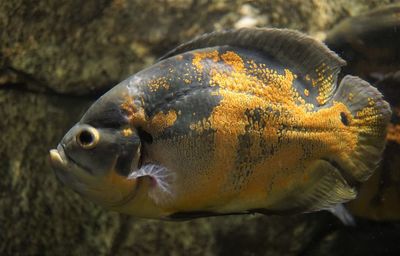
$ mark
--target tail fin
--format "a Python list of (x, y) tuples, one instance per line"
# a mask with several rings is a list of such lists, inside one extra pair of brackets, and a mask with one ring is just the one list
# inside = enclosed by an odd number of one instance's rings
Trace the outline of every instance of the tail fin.
[(362, 182), (369, 178), (378, 165), (385, 146), (386, 138), (387, 126), (391, 116), (391, 112), (389, 104), (383, 99), (383, 95), (375, 88), (365, 81), (357, 77), (347, 75), (342, 80), (333, 100), (344, 103), (350, 111), (353, 117), (350, 122), (346, 116), (342, 116), (343, 123), (347, 123), (358, 135), (357, 147), (344, 159), (339, 160), (339, 165), (349, 172), (348, 175), (358, 182)]

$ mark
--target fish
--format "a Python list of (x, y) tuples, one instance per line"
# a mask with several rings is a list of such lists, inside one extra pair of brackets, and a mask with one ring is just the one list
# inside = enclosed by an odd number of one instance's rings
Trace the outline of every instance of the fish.
[(343, 73), (354, 74), (373, 83), (380, 81), (386, 74), (397, 72), (400, 68), (400, 38), (399, 34), (400, 26), (400, 4), (396, 3), (380, 7), (353, 17), (346, 18), (329, 31), (325, 40), (325, 44), (347, 61), (348, 65), (344, 68)]
[(342, 204), (357, 197), (357, 187), (369, 178), (377, 167), (384, 149), (388, 123), (391, 115), (390, 107), (378, 90), (362, 79), (348, 74), (338, 83), (338, 74), (346, 62), (320, 42), (298, 31), (272, 28), (243, 28), (209, 33), (198, 37), (173, 49), (151, 66), (127, 78), (98, 99), (66, 134), (55, 149), (50, 150), (51, 164), (59, 180), (86, 198), (108, 209), (142, 218), (169, 220), (183, 220), (202, 217), (254, 213), (284, 215), (326, 210), (332, 211), (343, 220), (349, 222), (349, 216), (344, 213)]

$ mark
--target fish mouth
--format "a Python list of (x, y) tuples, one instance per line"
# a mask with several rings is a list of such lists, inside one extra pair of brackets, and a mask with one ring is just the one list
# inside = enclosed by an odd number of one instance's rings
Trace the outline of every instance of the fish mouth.
[(50, 160), (53, 168), (57, 170), (60, 169), (65, 170), (68, 165), (68, 158), (65, 153), (63, 146), (59, 144), (57, 147), (57, 149), (51, 149), (50, 152)]
[[(49, 152), (51, 165), (59, 181), (81, 195), (85, 197), (93, 198), (98, 203), (108, 207), (120, 207), (126, 204), (135, 198), (138, 192), (140, 186), (138, 185), (133, 186), (131, 191), (121, 198), (118, 197), (115, 201), (103, 201), (102, 197), (99, 193), (109, 186), (109, 185), (105, 179), (94, 176), (84, 167), (75, 162), (73, 158), (67, 155), (63, 146), (60, 142), (56, 149), (51, 149)], [(107, 194), (107, 190), (103, 193)]]
[(50, 153), (50, 160), (53, 168), (58, 171), (61, 170), (66, 171), (70, 171), (70, 169), (78, 169), (81, 171), (85, 171), (89, 173), (93, 172), (88, 168), (77, 163), (73, 158), (69, 157), (66, 153), (63, 145), (59, 144), (56, 149), (51, 149), (49, 153)]
[(65, 184), (69, 184), (74, 183), (77, 187), (81, 187), (83, 183), (82, 182), (83, 180), (87, 180), (87, 175), (85, 175), (85, 169), (72, 160), (66, 153), (64, 148), (62, 144), (59, 144), (56, 149), (51, 149), (49, 153), (50, 153), (50, 162), (53, 169), (58, 179)]
[(60, 143), (56, 149), (51, 149), (49, 153), (50, 153), (50, 162), (53, 169), (55, 173), (57, 178), (64, 184), (69, 184), (69, 185), (73, 184), (73, 188), (79, 192), (83, 187), (83, 184), (76, 179), (72, 169), (76, 169), (76, 168), (71, 162), (67, 156), (63, 147)]

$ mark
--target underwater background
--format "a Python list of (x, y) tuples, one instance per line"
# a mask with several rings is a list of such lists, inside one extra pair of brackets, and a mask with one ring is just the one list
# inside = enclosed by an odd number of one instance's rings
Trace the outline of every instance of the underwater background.
[[(400, 88), (400, 2), (381, 0), (308, 0), (230, 1), (174, 0), (152, 1), (142, 0), (56, 1), (0, 0), (0, 232), (0, 255), (400, 255)], [(389, 130), (387, 148), (380, 168), (361, 189), (359, 198), (347, 205), (357, 222), (356, 227), (345, 226), (329, 212), (321, 212), (291, 216), (273, 216), (253, 215), (214, 217), (181, 222), (170, 222), (140, 219), (108, 211), (83, 198), (60, 183), (50, 168), (48, 150), (54, 147), (69, 128), (99, 96), (123, 79), (153, 63), (163, 54), (177, 45), (205, 32), (240, 27), (279, 27), (299, 30), (325, 42), (349, 63), (345, 72), (360, 76), (378, 87), (392, 106), (394, 115)], [(376, 14), (375, 8), (387, 8)]]

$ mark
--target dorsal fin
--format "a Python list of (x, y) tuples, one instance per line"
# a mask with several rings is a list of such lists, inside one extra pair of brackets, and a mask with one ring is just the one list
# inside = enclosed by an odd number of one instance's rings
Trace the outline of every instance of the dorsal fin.
[(203, 48), (221, 46), (225, 45), (247, 49), (252, 49), (260, 51), (278, 60), (293, 72), (312, 82), (314, 87), (324, 88), (319, 102), (322, 106), (331, 97), (336, 88), (336, 79), (341, 67), (345, 65), (346, 62), (320, 42), (302, 33), (292, 30), (287, 29), (265, 28), (242, 28), (235, 30), (229, 30), (205, 34), (179, 46), (164, 55), (160, 60), (189, 51)]

